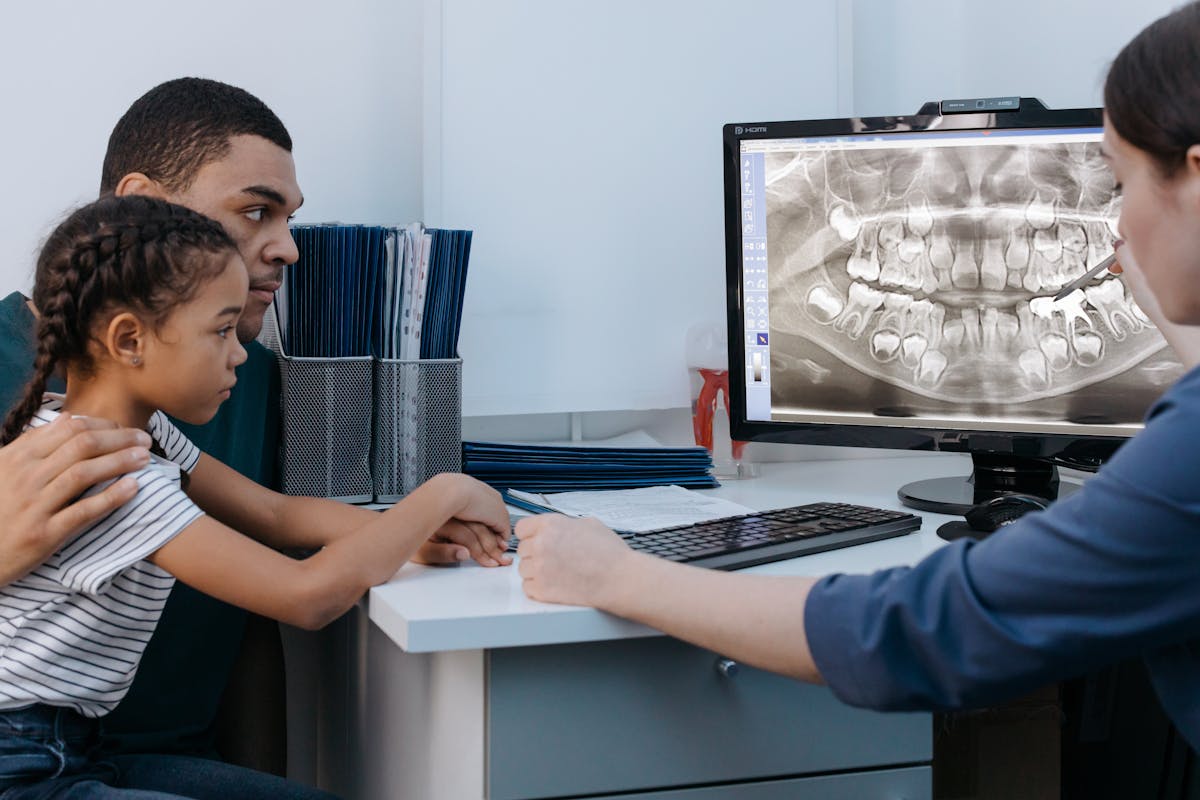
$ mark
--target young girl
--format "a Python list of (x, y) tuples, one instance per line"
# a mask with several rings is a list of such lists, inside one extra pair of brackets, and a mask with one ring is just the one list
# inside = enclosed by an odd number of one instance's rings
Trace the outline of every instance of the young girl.
[[(484, 565), (507, 564), (508, 515), (495, 491), (463, 475), (438, 475), (382, 515), (327, 500), (287, 497), (268, 491), (198, 451), (167, 419), (167, 414), (196, 425), (208, 422), (235, 385), (235, 368), (247, 357), (234, 332), (249, 287), (245, 265), (220, 225), (190, 210), (146, 197), (106, 197), (73, 213), (49, 238), (38, 261), (33, 299), (40, 316), (35, 376), (0, 430), (0, 445), (63, 414), (99, 417), (149, 432), (155, 444), (147, 464), (133, 474), (139, 489), (134, 499), (74, 538), (29, 576), (0, 589), (0, 793), (6, 799), (50, 793), (63, 784), (88, 783), (87, 797), (147, 797), (145, 789), (189, 797), (214, 796), (305, 796), (310, 790), (218, 762), (166, 756), (124, 757), (101, 763), (87, 756), (98, 719), (113, 709), (127, 691), (175, 578), (229, 603), (306, 629), (319, 628), (348, 609), (370, 587), (388, 580), (425, 540), (436, 534), (463, 545)], [(57, 368), (67, 377), (65, 396), (44, 394), (47, 380)], [(307, 560), (292, 560), (274, 547), (321, 548)]]

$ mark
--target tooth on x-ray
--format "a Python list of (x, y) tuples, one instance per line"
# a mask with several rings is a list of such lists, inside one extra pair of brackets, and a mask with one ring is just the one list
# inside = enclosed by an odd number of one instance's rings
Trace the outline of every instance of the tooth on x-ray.
[[(952, 403), (1016, 403), (1060, 396), (1132, 369), (1165, 345), (1118, 278), (1110, 277), (1054, 304), (1051, 296), (1113, 250), (1117, 206), (1097, 142), (1075, 141), (1021, 146), (998, 144), (912, 149), (832, 149), (764, 154), (768, 177), (767, 234), (772, 328), (812, 343), (846, 365), (877, 380), (931, 399)], [(777, 346), (771, 350), (772, 365), (779, 372), (796, 369), (796, 358)]]
[(809, 358), (798, 358), (779, 351), (772, 351), (772, 366), (777, 372), (784, 373), (792, 372), (804, 376), (811, 384), (822, 384), (833, 372)]

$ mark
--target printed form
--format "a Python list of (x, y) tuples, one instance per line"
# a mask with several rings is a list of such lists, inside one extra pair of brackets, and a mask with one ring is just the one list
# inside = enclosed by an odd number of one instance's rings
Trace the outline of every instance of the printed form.
[(536, 504), (550, 511), (581, 517), (595, 517), (616, 531), (641, 532), (695, 523), (720, 518), (755, 513), (753, 509), (722, 499), (705, 495), (679, 486), (656, 486), (636, 489), (568, 492), (541, 494), (509, 489), (508, 493), (517, 499)]

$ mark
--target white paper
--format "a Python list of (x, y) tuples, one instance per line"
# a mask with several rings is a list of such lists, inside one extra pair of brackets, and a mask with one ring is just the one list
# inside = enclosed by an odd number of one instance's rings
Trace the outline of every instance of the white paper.
[(429, 243), (432, 239), (421, 223), (416, 222), (409, 225), (406, 231), (406, 263), (404, 267), (402, 324), (403, 328), (400, 352), (400, 359), (418, 359), (420, 355), (420, 332), (424, 307), (424, 297), (428, 276)]
[(615, 530), (639, 532), (695, 523), (719, 518), (751, 514), (755, 510), (736, 503), (672, 485), (620, 490), (587, 491), (540, 494), (510, 490), (511, 494), (572, 516), (594, 517)]
[(382, 320), (380, 324), (382, 333), (380, 351), (377, 356), (387, 359), (392, 357), (393, 312), (393, 298), (398, 289), (398, 279), (396, 251), (396, 236), (394, 231), (388, 229), (384, 234), (384, 291), (382, 307)]

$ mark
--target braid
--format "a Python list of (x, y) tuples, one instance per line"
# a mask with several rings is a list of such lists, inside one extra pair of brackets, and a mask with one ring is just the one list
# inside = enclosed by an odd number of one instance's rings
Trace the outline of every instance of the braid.
[(78, 314), (77, 298), (81, 296), (79, 281), (81, 274), (79, 270), (69, 269), (48, 274), (42, 302), (38, 307), (37, 346), (33, 375), (26, 385), (21, 399), (7, 416), (0, 434), (0, 446), (6, 445), (20, 435), (41, 405), (47, 384), (56, 366), (66, 357), (80, 349), (78, 332), (68, 321), (76, 318)]
[(234, 243), (218, 223), (188, 209), (152, 198), (106, 196), (72, 213), (47, 239), (38, 260), (32, 301), (39, 313), (37, 354), (33, 374), (20, 401), (7, 416), (0, 431), (0, 447), (18, 437), (37, 411), (50, 376), (59, 364), (86, 372), (93, 366), (89, 345), (105, 312), (129, 310), (159, 322), (179, 303), (187, 301), (204, 282), (224, 267), (225, 262), (210, 256), (224, 252), (237, 252)]
[(39, 338), (33, 376), (26, 385), (21, 400), (9, 412), (0, 431), (0, 446), (6, 445), (18, 437), (41, 405), (45, 389), (56, 362), (53, 351), (57, 343)]

